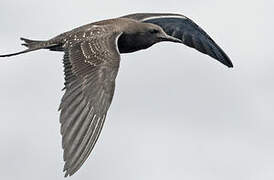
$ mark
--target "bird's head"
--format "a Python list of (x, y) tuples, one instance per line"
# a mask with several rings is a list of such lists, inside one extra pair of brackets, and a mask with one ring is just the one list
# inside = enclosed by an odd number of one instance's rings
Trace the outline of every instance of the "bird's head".
[(169, 41), (173, 42), (182, 43), (182, 41), (181, 40), (171, 36), (167, 34), (166, 33), (160, 26), (154, 24), (148, 23), (143, 23), (143, 28), (146, 39), (147, 38), (155, 42), (155, 43), (163, 41)]
[(182, 41), (165, 33), (165, 31), (159, 26), (154, 24), (148, 23), (142, 23), (133, 21), (129, 21), (131, 22), (127, 24), (128, 26), (129, 27), (125, 28), (124, 32), (119, 39), (118, 44), (120, 53), (125, 53), (137, 51), (143, 49), (145, 49), (151, 46), (156, 43), (163, 41), (168, 41), (182, 43)]

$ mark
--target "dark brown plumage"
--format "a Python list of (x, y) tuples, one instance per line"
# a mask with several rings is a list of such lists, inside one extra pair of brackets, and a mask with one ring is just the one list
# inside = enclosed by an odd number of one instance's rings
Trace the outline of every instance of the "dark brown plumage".
[(65, 163), (64, 170), (66, 172), (65, 176), (72, 175), (80, 168), (87, 158), (92, 150), (98, 138), (101, 131), (110, 105), (113, 97), (115, 86), (115, 79), (118, 72), (120, 61), (120, 53), (128, 53), (148, 48), (154, 44), (163, 41), (170, 41), (184, 44), (193, 48), (214, 58), (229, 67), (234, 67), (228, 57), (216, 43), (197, 25), (185, 16), (177, 14), (149, 14), (133, 14), (114, 19), (106, 20), (88, 24), (61, 34), (47, 41), (37, 41), (21, 38), (28, 49), (17, 53), (2, 55), (0, 57), (7, 57), (41, 49), (48, 49), (54, 51), (64, 51), (64, 56), (65, 92), (60, 105), (60, 117), (62, 140), (62, 146), (64, 150), (64, 159)]

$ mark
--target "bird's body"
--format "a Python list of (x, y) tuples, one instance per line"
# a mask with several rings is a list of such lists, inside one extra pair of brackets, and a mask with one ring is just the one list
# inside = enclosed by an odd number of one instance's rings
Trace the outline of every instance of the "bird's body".
[(67, 32), (61, 34), (47, 41), (36, 41), (20, 38), (25, 42), (26, 50), (16, 53), (4, 55), (0, 55), (0, 57), (4, 57), (16, 55), (40, 49), (48, 49), (54, 51), (64, 51), (64, 56), (65, 92), (60, 105), (60, 116), (62, 140), (62, 144), (64, 151), (64, 156), (66, 176), (74, 174), (86, 160), (93, 148), (98, 138), (104, 123), (108, 109), (111, 103), (115, 87), (115, 79), (118, 72), (120, 61), (120, 53), (128, 53), (148, 48), (154, 44), (163, 41), (170, 41), (184, 44), (193, 48), (214, 58), (229, 67), (232, 67), (232, 63), (228, 57), (216, 43), (197, 25), (185, 16), (177, 14), (159, 14), (146, 13), (142, 14), (133, 14), (113, 19), (105, 20), (85, 25)]

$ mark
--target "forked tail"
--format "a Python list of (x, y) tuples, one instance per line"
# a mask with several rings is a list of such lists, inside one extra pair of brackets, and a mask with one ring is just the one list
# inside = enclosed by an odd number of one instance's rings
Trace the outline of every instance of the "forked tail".
[(25, 42), (22, 45), (27, 47), (28, 49), (18, 52), (9, 54), (1, 55), (0, 56), (1, 57), (8, 57), (17, 55), (33, 51), (41, 49), (49, 49), (57, 45), (49, 41), (40, 41), (32, 40), (24, 38), (20, 38), (20, 39)]

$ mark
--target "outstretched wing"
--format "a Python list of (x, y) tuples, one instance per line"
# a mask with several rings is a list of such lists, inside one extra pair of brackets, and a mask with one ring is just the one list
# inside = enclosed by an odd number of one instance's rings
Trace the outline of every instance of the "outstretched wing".
[(184, 44), (188, 46), (196, 49), (201, 52), (210, 56), (219, 61), (225, 65), (229, 67), (234, 67), (229, 57), (225, 53), (214, 41), (206, 32), (190, 19), (182, 15), (178, 14), (171, 14), (149, 13), (140, 13), (138, 14), (132, 14), (122, 17), (124, 18), (128, 18), (136, 20), (143, 22), (152, 23), (160, 26), (168, 35), (181, 39)]
[(111, 29), (97, 26), (86, 31), (81, 31), (70, 35), (64, 46), (65, 56), (64, 54), (65, 90), (66, 90), (61, 102), (60, 107), (61, 112), (60, 116), (62, 140), (62, 144), (64, 151), (64, 159), (65, 163), (64, 170), (66, 172), (65, 176), (74, 174), (86, 160), (93, 148), (97, 140), (100, 133), (106, 117), (107, 111), (111, 103), (114, 92), (115, 84), (115, 79), (117, 75), (120, 61), (120, 55), (117, 49), (117, 40), (121, 33), (115, 32)]

